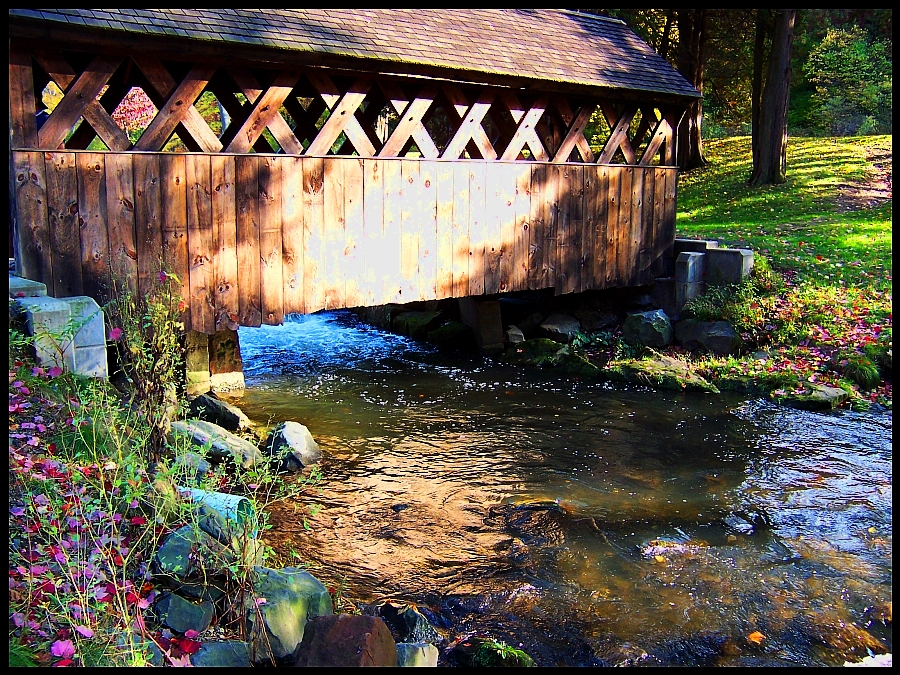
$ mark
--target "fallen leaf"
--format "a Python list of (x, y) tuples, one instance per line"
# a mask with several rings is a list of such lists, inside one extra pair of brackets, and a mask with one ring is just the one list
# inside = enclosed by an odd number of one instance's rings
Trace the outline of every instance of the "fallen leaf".
[(747, 636), (747, 640), (754, 644), (760, 645), (766, 638), (765, 635), (758, 631), (754, 631)]

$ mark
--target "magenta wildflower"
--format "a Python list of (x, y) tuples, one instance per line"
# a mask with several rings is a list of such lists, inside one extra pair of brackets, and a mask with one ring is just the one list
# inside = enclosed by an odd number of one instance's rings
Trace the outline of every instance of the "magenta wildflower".
[(124, 332), (121, 328), (117, 327), (113, 327), (109, 332), (108, 337), (109, 341), (115, 342), (119, 340), (122, 336)]
[(74, 645), (71, 640), (58, 640), (51, 645), (51, 654), (56, 657), (66, 659), (74, 656), (75, 652)]

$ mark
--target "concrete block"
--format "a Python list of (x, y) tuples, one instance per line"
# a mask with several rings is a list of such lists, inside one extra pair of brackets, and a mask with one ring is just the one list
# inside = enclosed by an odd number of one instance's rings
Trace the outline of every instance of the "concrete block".
[(673, 253), (676, 260), (680, 253), (685, 252), (705, 253), (708, 249), (718, 248), (718, 242), (713, 240), (703, 240), (676, 238), (673, 245)]
[(86, 376), (107, 379), (109, 375), (107, 349), (105, 345), (99, 345), (81, 346), (76, 343), (74, 350), (74, 355), (72, 368), (72, 372)]
[(47, 295), (46, 285), (40, 282), (29, 280), (10, 274), (9, 277), (9, 297), (13, 298), (34, 297), (41, 297)]
[(196, 371), (201, 372), (206, 371), (208, 380), (210, 368), (209, 345), (209, 336), (199, 331), (187, 331), (185, 338), (185, 367), (188, 372)]
[(707, 284), (702, 282), (675, 282), (675, 302), (677, 310), (675, 316), (678, 316), (686, 303), (705, 294), (707, 288)]
[(242, 371), (235, 371), (233, 372), (211, 374), (209, 380), (209, 389), (214, 392), (230, 392), (245, 389), (245, 379)]
[(702, 282), (706, 281), (707, 254), (694, 252), (681, 252), (676, 259), (675, 279), (676, 283), (693, 283)]
[(88, 296), (74, 296), (63, 299), (69, 306), (72, 319), (78, 329), (74, 337), (76, 347), (99, 346), (105, 346), (106, 340), (104, 315), (102, 310), (94, 299)]
[(748, 249), (717, 248), (708, 250), (706, 254), (706, 282), (712, 286), (719, 286), (739, 283), (751, 273), (753, 265), (754, 255), (752, 251)]
[(74, 347), (72, 336), (65, 333), (69, 327), (70, 307), (64, 300), (44, 296), (22, 298), (17, 301), (25, 314), (28, 331), (35, 339), (35, 348), (38, 364), (46, 368), (56, 366), (70, 371), (74, 371)]

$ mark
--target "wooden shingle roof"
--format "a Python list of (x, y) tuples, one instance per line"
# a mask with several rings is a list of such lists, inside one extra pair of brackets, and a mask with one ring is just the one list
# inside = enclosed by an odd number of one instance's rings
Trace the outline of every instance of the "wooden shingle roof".
[(262, 49), (281, 54), (288, 61), (347, 67), (358, 64), (360, 69), (461, 79), (472, 81), (538, 87), (543, 83), (575, 87), (586, 91), (597, 89), (649, 94), (682, 100), (699, 96), (695, 88), (621, 21), (573, 11), (545, 9), (392, 9), (9, 9), (10, 25), (30, 26), (32, 37), (40, 37), (40, 28), (48, 38), (61, 28), (76, 31), (178, 40), (233, 50)]

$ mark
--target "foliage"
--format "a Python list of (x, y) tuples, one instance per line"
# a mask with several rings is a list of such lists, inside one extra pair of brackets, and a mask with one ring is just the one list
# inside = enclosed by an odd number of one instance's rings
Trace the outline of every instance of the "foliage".
[(133, 386), (132, 403), (136, 404), (147, 421), (151, 431), (147, 443), (152, 457), (158, 458), (164, 449), (171, 422), (177, 411), (177, 393), (183, 386), (183, 367), (182, 346), (184, 330), (181, 315), (185, 308), (181, 295), (181, 281), (173, 274), (162, 269), (156, 275), (156, 282), (146, 295), (135, 293), (126, 287), (116, 287), (108, 316), (113, 327), (109, 334), (114, 341), (121, 341), (120, 357), (122, 370)]
[[(749, 138), (732, 138), (710, 141), (706, 146), (711, 162), (707, 168), (680, 177), (677, 236), (709, 239), (755, 251), (757, 263), (753, 277), (736, 290), (715, 290), (690, 304), (689, 310), (699, 319), (729, 318), (742, 327), (750, 352), (742, 357), (705, 357), (696, 361), (700, 373), (724, 389), (734, 387), (788, 393), (814, 381), (849, 390), (857, 403), (864, 398), (890, 405), (890, 382), (879, 382), (873, 390), (872, 368), (845, 371), (843, 361), (855, 363), (863, 356), (880, 368), (881, 375), (890, 378), (892, 349), (892, 268), (891, 201), (852, 204), (841, 194), (848, 184), (864, 181), (872, 168), (868, 158), (890, 153), (891, 136), (843, 138), (791, 138), (788, 146), (790, 171), (786, 185), (752, 188), (743, 181), (750, 163)], [(760, 285), (761, 260), (772, 266), (764, 285)]]
[(533, 659), (522, 650), (512, 647), (501, 641), (487, 640), (480, 644), (473, 657), (473, 665), (477, 667), (493, 667), (513, 665), (519, 667), (527, 667), (535, 665)]
[[(292, 483), (281, 480), (268, 464), (245, 469), (220, 465), (197, 479), (196, 461), (189, 461), (188, 453), (205, 452), (176, 438), (169, 439), (165, 456), (151, 466), (145, 446), (152, 432), (149, 419), (121, 402), (120, 393), (107, 383), (33, 365), (27, 360), (10, 361), (10, 627), (11, 659), (36, 661), (39, 665), (126, 666), (146, 665), (149, 645), (155, 642), (172, 665), (181, 664), (200, 644), (189, 636), (177, 636), (156, 630), (151, 607), (158, 594), (150, 564), (161, 541), (175, 529), (187, 523), (195, 532), (208, 526), (209, 514), (187, 499), (177, 486), (194, 485), (204, 490), (244, 494), (254, 505), (251, 518), (230, 530), (225, 545), (198, 546), (195, 561), (204, 576), (224, 576), (229, 598), (236, 598), (230, 618), (246, 615), (245, 598), (251, 597), (253, 565), (262, 564), (269, 551), (250, 534), (268, 530), (265, 509), (276, 500), (295, 498), (319, 477), (315, 473)], [(223, 616), (219, 627), (230, 626)]]
[(621, 330), (614, 331), (601, 331), (590, 333), (579, 331), (572, 340), (571, 344), (576, 349), (584, 350), (595, 361), (605, 362), (617, 360), (640, 358), (646, 354), (646, 348), (641, 345), (631, 345), (623, 339)]
[(892, 124), (892, 66), (889, 47), (883, 42), (870, 40), (861, 28), (854, 27), (841, 30), (829, 29), (823, 40), (812, 50), (804, 66), (807, 79), (816, 88), (812, 100), (814, 105), (810, 115), (820, 128), (832, 135), (869, 134), (890, 133)]

